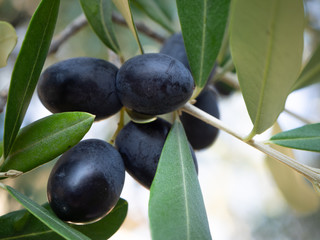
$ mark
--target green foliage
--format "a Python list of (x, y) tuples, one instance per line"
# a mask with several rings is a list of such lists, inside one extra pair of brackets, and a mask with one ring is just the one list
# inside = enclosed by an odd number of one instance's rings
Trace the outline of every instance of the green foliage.
[(162, 152), (160, 158), (156, 174), (150, 189), (149, 211), (150, 225), (153, 239), (211, 239), (209, 227), (203, 199), (189, 145), (182, 125), (180, 121), (176, 120), (169, 133)]
[(167, 30), (172, 33), (174, 32), (174, 27), (173, 29), (172, 24), (165, 14), (163, 13), (157, 3), (153, 0), (133, 0), (131, 2), (143, 11), (153, 20), (162, 26)]
[[(25, 210), (20, 210), (13, 212), (9, 213), (0, 217), (0, 225), (2, 226), (0, 229), (0, 239), (6, 239), (10, 238), (19, 239), (23, 239), (44, 240), (42, 239), (51, 240), (59, 240), (64, 238), (59, 235), (54, 231), (48, 227), (35, 217)], [(68, 226), (80, 232), (89, 237), (93, 240), (104, 240), (110, 238), (119, 228), (123, 222), (126, 216), (128, 208), (128, 205), (126, 201), (122, 199), (120, 199), (116, 206), (112, 210), (108, 215), (99, 221), (91, 224), (85, 225), (76, 225), (68, 224)], [(41, 206), (47, 210), (52, 214), (53, 214), (48, 203)]]
[(303, 0), (276, 0), (266, 1), (244, 0), (234, 0), (232, 8), (230, 31), (230, 41), (232, 58), (236, 68), (241, 89), (247, 108), (249, 114), (254, 127), (251, 133), (251, 137), (264, 131), (273, 125), (279, 115), (283, 110), (286, 99), (292, 87), (298, 76), (301, 66), (303, 46), (304, 16)]
[(90, 25), (94, 31), (101, 40), (105, 45), (116, 53), (121, 55), (120, 49), (114, 32), (112, 20), (112, 0), (96, 0), (92, 1), (80, 0), (81, 5), (83, 10)]
[(276, 134), (270, 138), (270, 141), (276, 144), (287, 147), (298, 149), (311, 151), (320, 152), (320, 123), (315, 123), (317, 124), (310, 124), (294, 129)]
[(5, 119), (4, 136), (4, 157), (8, 156), (12, 147), (14, 141), (19, 130), (29, 104), (35, 88), (44, 63), (46, 58), (47, 54), (53, 34), (58, 13), (60, 1), (58, 0), (43, 0), (36, 11), (31, 20), (29, 26), (13, 71), (8, 96), (7, 106)]
[(320, 81), (320, 44), (315, 51), (299, 76), (295, 83), (292, 90), (296, 90), (310, 85), (316, 83)]
[(32, 214), (48, 227), (66, 239), (72, 240), (75, 239), (87, 240), (91, 239), (76, 230), (70, 227), (65, 223), (59, 219), (52, 213), (43, 207), (39, 205), (19, 192), (9, 186), (4, 186), (5, 189), (19, 202)]
[(138, 35), (134, 21), (131, 11), (131, 6), (130, 8), (129, 0), (112, 0), (115, 5), (122, 15), (126, 21), (130, 30), (134, 36), (139, 47), (141, 53), (143, 53), (144, 52)]
[(15, 30), (12, 26), (12, 25), (6, 22), (2, 21), (0, 21), (0, 68), (6, 66), (8, 57), (14, 48), (17, 42), (17, 36)]
[(88, 113), (74, 112), (66, 112), (52, 115), (39, 120), (21, 129), (15, 141), (9, 154), (5, 159), (4, 163), (0, 168), (1, 171), (6, 171), (13, 169), (24, 172), (29, 171), (57, 157), (79, 142), (90, 128), (94, 120), (94, 116)]
[(196, 84), (199, 88), (203, 88), (207, 81), (210, 73), (214, 65), (220, 49), (224, 34), (228, 17), (230, 0), (201, 0), (195, 1), (181, 0), (177, 0), (177, 7), (183, 36), (191, 71)]

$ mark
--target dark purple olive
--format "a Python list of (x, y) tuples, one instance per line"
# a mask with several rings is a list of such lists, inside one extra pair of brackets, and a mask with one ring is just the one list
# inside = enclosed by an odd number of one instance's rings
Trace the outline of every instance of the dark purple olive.
[[(170, 123), (158, 117), (155, 121), (148, 123), (140, 124), (132, 122), (132, 121), (125, 125), (118, 135), (115, 142), (116, 147), (119, 151), (124, 161), (127, 172), (143, 186), (149, 189), (151, 185), (155, 175), (157, 167), (164, 144), (171, 127)], [(194, 153), (190, 145), (190, 147), (197, 172), (197, 161)]]
[(124, 184), (125, 174), (125, 167), (121, 156), (115, 148), (107, 142), (97, 139), (90, 139), (82, 141), (62, 155), (53, 168), (48, 180), (47, 191), (48, 201), (53, 211), (61, 220), (72, 223), (81, 224), (93, 222), (97, 221), (109, 213), (118, 201)]
[(74, 58), (59, 62), (49, 67), (41, 74), (38, 85), (38, 96), (45, 107), (50, 111), (54, 113), (69, 111), (83, 111), (96, 115), (95, 120), (100, 120), (108, 117), (116, 113), (121, 109), (122, 105), (116, 93), (115, 86), (115, 81), (118, 68), (111, 63), (101, 59), (82, 57), (80, 58)]
[(136, 56), (125, 62), (120, 68), (117, 75), (116, 86), (118, 95), (123, 105), (133, 111), (144, 114), (151, 115), (157, 115), (167, 113), (176, 110), (187, 102), (192, 95), (194, 87), (194, 82), (191, 74), (181, 62), (169, 56), (158, 53), (151, 53)]
[(187, 56), (182, 34), (181, 33), (176, 33), (174, 34), (166, 40), (164, 44), (160, 50), (160, 53), (162, 53), (170, 56), (180, 61), (181, 62), (190, 70), (189, 62)]
[[(181, 121), (183, 125), (188, 139), (190, 143), (195, 150), (198, 150), (206, 148), (213, 144), (217, 137), (219, 130), (216, 128), (186, 113), (182, 113), (180, 117)], [(219, 118), (220, 114), (217, 102), (216, 94), (213, 90), (209, 89), (204, 89), (196, 99), (196, 103), (194, 105), (204, 111), (217, 118)]]

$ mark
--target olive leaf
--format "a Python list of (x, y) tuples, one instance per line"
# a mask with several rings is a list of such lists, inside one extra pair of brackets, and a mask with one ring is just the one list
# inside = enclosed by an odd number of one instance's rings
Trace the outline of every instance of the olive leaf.
[(237, 73), (241, 89), (249, 115), (254, 126), (248, 138), (252, 138), (255, 134), (260, 134), (273, 125), (279, 115), (283, 110), (288, 95), (291, 91), (291, 89), (298, 76), (301, 67), (303, 47), (304, 15), (303, 0), (271, 0), (267, 1), (245, 0), (235, 0), (232, 4), (230, 27), (230, 44), (232, 57)]
[(195, 1), (183, 0), (176, 0), (179, 18), (184, 41), (191, 70), (195, 83), (200, 89), (204, 87), (207, 81), (211, 71), (214, 65), (220, 49), (226, 27), (229, 11), (230, 0), (199, 0)]
[(33, 215), (37, 218), (48, 227), (66, 239), (73, 240), (73, 239), (86, 240), (90, 240), (90, 238), (89, 238), (80, 232), (72, 228), (65, 223), (59, 219), (52, 213), (32, 200), (28, 198), (19, 192), (9, 186), (2, 184), (1, 186), (7, 190), (10, 194), (12, 196), (20, 203)]
[(159, 24), (171, 33), (175, 32), (174, 27), (173, 29), (172, 24), (165, 14), (162, 12), (158, 4), (153, 0), (133, 0), (132, 3), (133, 4), (143, 11), (153, 20)]
[(42, 0), (33, 16), (31, 20), (20, 51), (13, 70), (8, 96), (5, 119), (4, 134), (4, 157), (8, 156), (21, 125), (28, 107), (46, 58), (55, 27), (60, 3), (60, 0)]
[(84, 0), (80, 0), (83, 11), (87, 18), (90, 25), (94, 31), (100, 39), (105, 45), (116, 53), (121, 55), (120, 49), (115, 34), (113, 27), (112, 18), (112, 0), (94, 0), (88, 1)]
[(273, 135), (270, 139), (270, 141), (275, 144), (287, 147), (292, 148), (311, 151), (320, 152), (320, 123), (316, 123), (314, 124), (309, 124), (301, 127), (286, 131), (278, 133), (279, 134)]
[(0, 21), (0, 68), (6, 66), (8, 57), (16, 45), (17, 41), (17, 36), (15, 30), (11, 24), (3, 21)]
[(156, 174), (150, 189), (149, 210), (149, 217), (152, 236), (152, 240), (163, 239), (200, 239), (202, 240), (211, 239), (210, 231), (204, 204), (201, 191), (189, 145), (182, 125), (180, 121), (176, 120), (171, 129), (168, 135), (161, 154)]
[[(287, 201), (289, 205), (297, 211), (303, 213), (310, 213), (314, 212), (319, 208), (320, 204), (320, 199), (318, 194), (314, 190), (311, 184), (309, 184), (305, 178), (300, 174), (281, 163), (275, 160), (270, 157), (266, 157), (266, 163), (272, 175), (274, 180), (286, 201)], [(292, 149), (287, 148), (283, 148), (276, 145), (272, 147), (290, 157), (294, 159), (294, 155)], [(282, 131), (278, 123), (276, 123), (272, 129), (272, 133), (276, 134)]]
[(15, 141), (9, 154), (0, 168), (1, 171), (7, 171), (11, 169), (17, 170), (22, 172), (26, 172), (55, 158), (79, 142), (90, 128), (94, 120), (94, 116), (88, 113), (80, 112), (67, 112), (61, 113), (54, 114), (36, 121), (29, 125), (21, 129)]
[(141, 54), (144, 52), (139, 38), (133, 18), (130, 5), (129, 2), (129, 0), (112, 0), (114, 4), (120, 12), (124, 18), (127, 23), (129, 28), (134, 36), (137, 43), (139, 47)]
[[(0, 239), (8, 239), (13, 238), (19, 240), (29, 239), (31, 235), (33, 240), (44, 240), (42, 239), (51, 240), (59, 240), (65, 239), (59, 235), (40, 221), (26, 210), (18, 210), (7, 214), (0, 217), (0, 226), (2, 226), (0, 229)], [(127, 214), (128, 209), (128, 205), (127, 201), (123, 199), (119, 199), (117, 204), (108, 215), (97, 222), (89, 224), (83, 225), (76, 225), (68, 224), (71, 228), (75, 229), (89, 237), (92, 240), (104, 240), (109, 238), (119, 229), (123, 222)], [(51, 213), (53, 213), (48, 203), (46, 203), (41, 206)]]
[(293, 91), (310, 85), (316, 83), (320, 81), (320, 45), (319, 45), (313, 54), (296, 81), (293, 87)]

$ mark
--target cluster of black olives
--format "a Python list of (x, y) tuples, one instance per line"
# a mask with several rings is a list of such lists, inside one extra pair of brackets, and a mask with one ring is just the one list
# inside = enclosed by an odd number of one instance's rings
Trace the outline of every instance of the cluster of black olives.
[[(119, 68), (105, 60), (85, 57), (66, 60), (55, 64), (46, 69), (41, 75), (38, 86), (38, 96), (45, 107), (53, 113), (69, 111), (83, 111), (96, 115), (95, 120), (101, 120), (109, 117), (116, 113), (123, 107), (134, 113), (150, 117), (168, 113), (177, 110), (191, 98), (194, 88), (194, 82), (189, 69), (182, 38), (176, 45), (170, 38), (159, 53), (153, 53), (136, 56), (128, 60)], [(47, 188), (48, 200), (52, 209), (60, 219), (71, 223), (82, 224), (97, 221), (109, 213), (119, 200), (125, 179), (125, 170), (135, 179), (147, 188), (151, 186), (165, 140), (171, 127), (169, 122), (157, 116), (156, 120), (146, 123), (128, 122), (117, 135), (115, 142), (115, 147), (105, 141), (97, 139), (90, 139), (82, 141), (62, 155), (53, 168), (49, 177)], [(198, 171), (197, 161), (193, 149), (202, 149), (212, 144), (218, 133), (217, 129), (195, 118), (183, 113), (181, 119), (186, 131), (196, 170)], [(210, 90), (204, 90), (197, 98), (196, 106), (219, 118), (219, 113), (215, 93)]]

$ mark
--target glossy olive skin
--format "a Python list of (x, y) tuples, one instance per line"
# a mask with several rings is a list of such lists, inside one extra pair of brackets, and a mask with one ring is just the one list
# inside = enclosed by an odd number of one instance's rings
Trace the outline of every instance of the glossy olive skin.
[[(206, 148), (213, 144), (217, 137), (219, 130), (216, 128), (188, 114), (183, 112), (180, 118), (185, 130), (188, 139), (190, 143), (195, 150), (198, 150)], [(194, 105), (204, 111), (217, 118), (220, 118), (220, 114), (216, 94), (213, 90), (209, 89), (204, 89), (196, 99), (196, 103)]]
[(181, 62), (167, 55), (156, 53), (150, 53), (148, 54), (138, 55), (125, 62), (120, 68), (117, 75), (116, 84), (117, 92), (122, 104), (126, 107), (139, 113), (150, 115), (157, 115), (167, 113), (176, 110), (187, 102), (190, 98), (193, 92), (194, 86), (194, 82), (190, 72)]
[(47, 193), (48, 201), (53, 211), (61, 220), (76, 224), (83, 224), (97, 221), (106, 215), (115, 206), (118, 201), (124, 184), (125, 176), (125, 167), (121, 156), (115, 148), (107, 142), (97, 139), (90, 139), (82, 141), (62, 155), (53, 168), (49, 177), (47, 187)]
[(83, 111), (96, 115), (95, 120), (100, 120), (108, 117), (116, 113), (121, 109), (122, 105), (117, 95), (115, 87), (115, 81), (118, 68), (110, 62), (100, 59), (85, 57), (81, 57), (79, 58), (74, 58), (59, 62), (46, 69), (41, 75), (39, 81), (37, 90), (39, 98), (45, 107), (50, 111), (54, 113), (70, 111)]
[[(115, 142), (116, 147), (119, 151), (124, 161), (127, 172), (142, 185), (149, 190), (154, 178), (162, 150), (167, 136), (171, 127), (170, 123), (160, 118), (154, 121), (149, 123), (140, 124), (132, 122), (132, 121), (125, 125), (118, 135)], [(191, 147), (190, 147), (197, 173), (198, 171), (197, 160)]]

